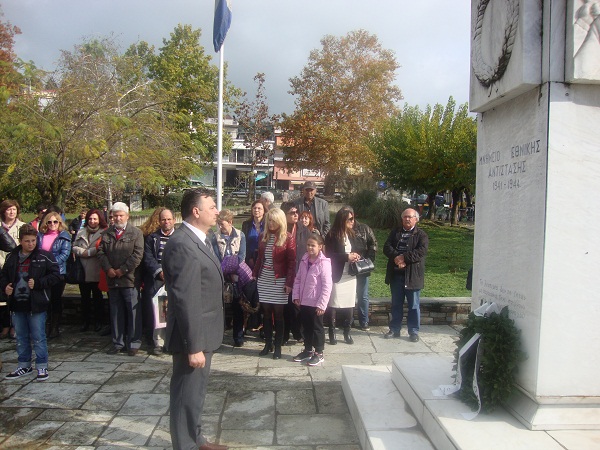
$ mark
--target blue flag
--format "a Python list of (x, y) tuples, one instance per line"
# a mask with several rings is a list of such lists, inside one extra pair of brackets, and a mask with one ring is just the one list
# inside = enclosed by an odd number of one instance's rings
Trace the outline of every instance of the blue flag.
[(213, 41), (215, 52), (219, 52), (224, 41), (231, 22), (232, 12), (231, 14), (230, 0), (216, 0), (215, 7), (215, 12), (213, 30)]

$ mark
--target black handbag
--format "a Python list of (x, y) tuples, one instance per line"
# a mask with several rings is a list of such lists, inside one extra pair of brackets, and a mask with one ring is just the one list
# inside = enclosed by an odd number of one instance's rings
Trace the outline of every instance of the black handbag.
[(65, 279), (66, 283), (71, 284), (79, 284), (85, 282), (85, 271), (80, 258), (73, 254), (71, 254), (66, 263), (66, 270)]
[(367, 274), (371, 272), (375, 269), (374, 263), (372, 262), (370, 258), (363, 258), (355, 262), (349, 263), (349, 274), (354, 276), (359, 275), (363, 275)]

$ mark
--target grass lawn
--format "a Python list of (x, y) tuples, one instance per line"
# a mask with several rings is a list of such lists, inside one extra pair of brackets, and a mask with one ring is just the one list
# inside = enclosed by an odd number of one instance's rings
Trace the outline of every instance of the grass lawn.
[[(467, 273), (472, 264), (473, 252), (474, 230), (461, 227), (438, 226), (424, 221), (418, 225), (429, 235), (429, 248), (426, 260), (425, 287), (421, 293), (422, 297), (470, 297), (471, 293), (465, 288)], [(375, 263), (376, 269), (372, 274), (369, 287), (370, 297), (390, 297), (389, 286), (384, 283), (387, 260), (383, 254), (383, 246), (391, 230), (374, 229), (378, 243), (378, 250)]]

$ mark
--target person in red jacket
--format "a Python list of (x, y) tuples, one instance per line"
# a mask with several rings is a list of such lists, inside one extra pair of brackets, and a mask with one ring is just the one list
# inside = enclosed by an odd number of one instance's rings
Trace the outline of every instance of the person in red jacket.
[(284, 320), (283, 315), (284, 307), (288, 302), (288, 296), (292, 291), (295, 276), (296, 260), (296, 245), (294, 237), (287, 230), (286, 216), (280, 208), (273, 208), (268, 211), (265, 218), (265, 231), (259, 239), (259, 244), (257, 260), (253, 270), (253, 275), (257, 280), (257, 286), (260, 302), (264, 316), (265, 348), (260, 352), (261, 356), (267, 355), (273, 348), (273, 319), (275, 326), (275, 336), (274, 359), (280, 359), (283, 336)]

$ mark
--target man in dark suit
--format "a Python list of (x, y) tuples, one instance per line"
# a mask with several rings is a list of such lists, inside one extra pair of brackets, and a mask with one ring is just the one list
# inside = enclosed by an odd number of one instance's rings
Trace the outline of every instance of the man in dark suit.
[(298, 213), (300, 214), (305, 211), (309, 211), (312, 215), (316, 226), (322, 236), (325, 237), (329, 231), (331, 226), (330, 222), (329, 207), (328, 202), (322, 198), (316, 197), (316, 184), (310, 180), (304, 183), (302, 191), (302, 196), (294, 200), (293, 203), (298, 209)]
[(224, 329), (224, 318), (222, 294), (223, 286), (223, 277), (218, 259), (210, 248), (206, 233), (217, 223), (218, 212), (210, 191), (203, 189), (190, 189), (184, 193), (181, 205), (183, 223), (168, 241), (164, 249), (162, 264), (168, 299), (165, 346), (173, 355), (173, 370), (170, 387), (170, 430), (173, 448), (177, 450), (199, 449), (203, 450), (227, 448), (208, 442), (201, 432), (201, 419), (213, 352), (221, 345)]

